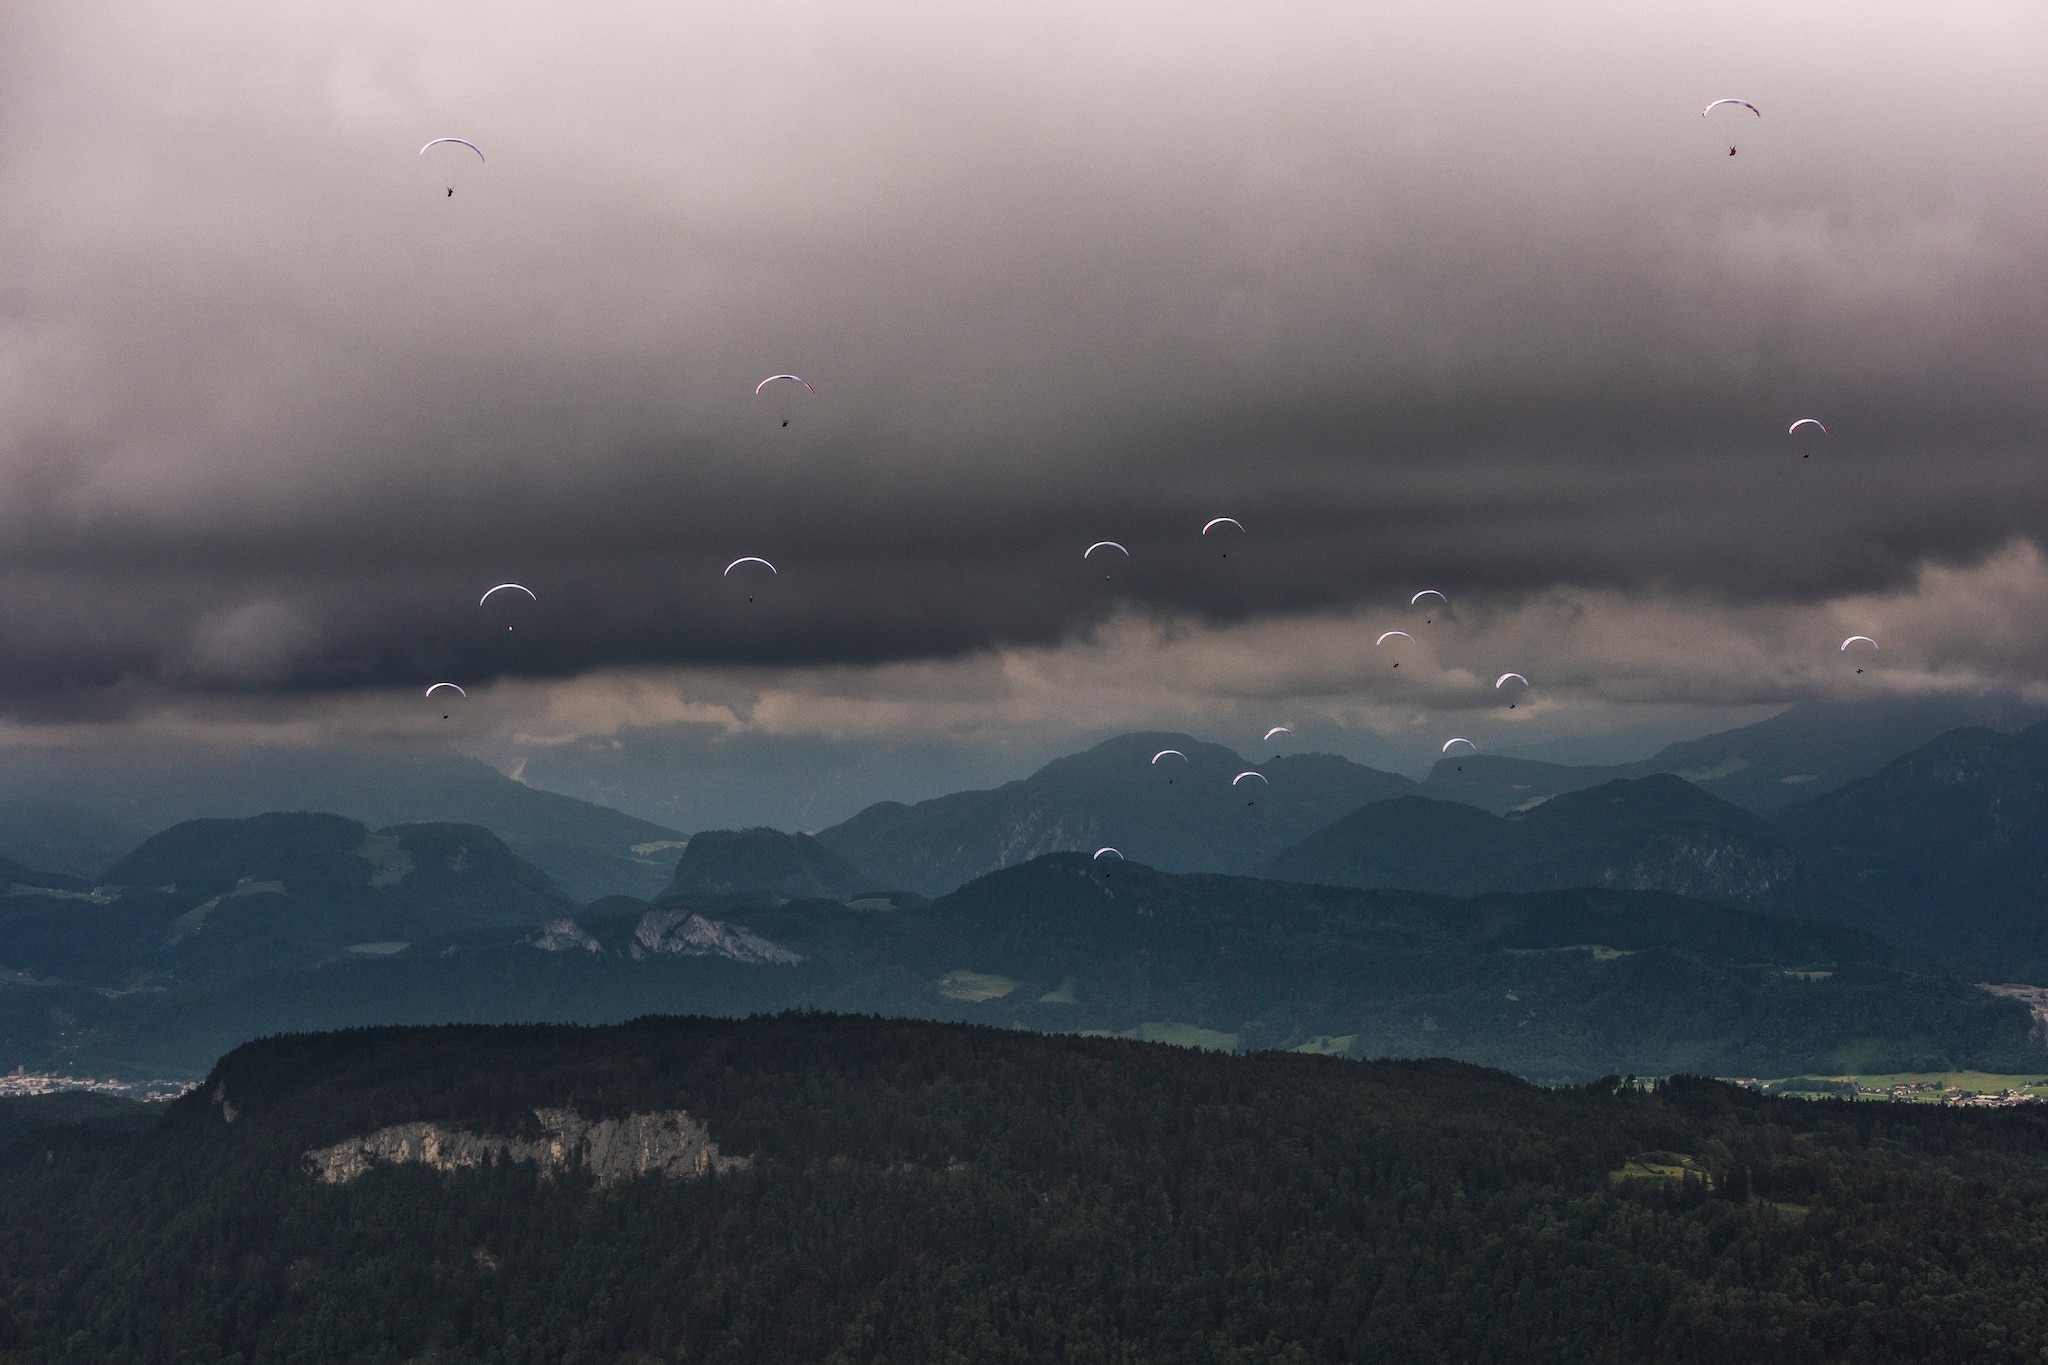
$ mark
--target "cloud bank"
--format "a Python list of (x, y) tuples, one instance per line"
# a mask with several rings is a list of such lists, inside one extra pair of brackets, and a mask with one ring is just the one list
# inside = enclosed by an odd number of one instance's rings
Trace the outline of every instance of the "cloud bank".
[[(494, 734), (543, 740), (656, 718), (820, 734), (1114, 725), (1281, 709), (1365, 728), (1493, 707), (1496, 671), (1542, 675), (1516, 727), (1612, 705), (1745, 705), (1884, 687), (2034, 686), (2046, 673), (2019, 610), (2036, 609), (2048, 497), (2038, 472), (2048, 340), (2038, 63), (2048, 26), (2035, 6), (1727, 5), (1694, 15), (1623, 6), (1299, 7), (1278, 16), (1234, 6), (610, 5), (573, 13), (467, 5), (130, 5), (118, 19), (32, 2), (0, 15), (0, 706), (18, 723), (422, 726), (399, 700), (441, 677), (469, 685)], [(1451, 593), (1459, 632), (1430, 635), (1394, 689), (1367, 637), (1421, 586)], [(1853, 628), (1883, 639), (1884, 673), (1852, 683), (1828, 651)], [(420, 142), (471, 137), (491, 158), (453, 184)], [(513, 577), (542, 601), (475, 606), (481, 588)], [(1709, 98), (1754, 99), (1763, 119), (1701, 119)], [(751, 553), (783, 570), (765, 582), (718, 570)], [(819, 392), (752, 390), (775, 371), (802, 372)], [(1128, 563), (1080, 559), (1104, 536), (1131, 546)], [(1243, 520), (1242, 539), (1197, 534), (1216, 515)]]

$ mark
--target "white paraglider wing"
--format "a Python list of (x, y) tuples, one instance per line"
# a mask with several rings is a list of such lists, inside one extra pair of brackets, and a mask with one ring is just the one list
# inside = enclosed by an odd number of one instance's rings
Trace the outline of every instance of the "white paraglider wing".
[(1496, 681), (1495, 686), (1498, 690), (1508, 679), (1516, 679), (1526, 686), (1530, 685), (1528, 679), (1519, 673), (1509, 672), (1502, 674)]
[(752, 563), (760, 564), (768, 568), (772, 574), (780, 575), (773, 564), (763, 558), (752, 556), (747, 556), (738, 559), (727, 565), (721, 576), (729, 576), (733, 569), (743, 564)]
[(1870, 637), (1862, 635), (1852, 635), (1844, 640), (1840, 647), (1840, 652), (1845, 652), (1851, 644), (1860, 641), (1870, 644), (1874, 650), (1879, 648), (1877, 642)]
[(1391, 630), (1382, 634), (1376, 642), (1376, 646), (1384, 644), (1387, 639), (1397, 636), (1408, 639), (1413, 643), (1415, 638), (1406, 632), (1398, 630)]
[(1129, 550), (1119, 543), (1111, 541), (1102, 541), (1092, 544), (1084, 553), (1084, 559), (1089, 558), (1095, 551), (1106, 547), (1115, 549), (1123, 553), (1129, 558), (1130, 554)]
[(1285, 726), (1275, 726), (1268, 730), (1263, 737), (1264, 740), (1269, 740), (1277, 734), (1292, 734), (1292, 730)]
[(447, 137), (431, 140), (420, 148), (420, 155), (424, 155), (434, 146), (446, 144), (453, 144), (466, 147), (476, 154), (480, 161), (484, 161), (485, 157), (480, 148), (466, 139)]
[(757, 386), (756, 391), (757, 397), (767, 385), (778, 380), (792, 380), (804, 386), (806, 390), (814, 394), (816, 389), (801, 377), (793, 374), (775, 374), (762, 381)]
[(1253, 771), (1247, 771), (1239, 774), (1233, 780), (1232, 785), (1236, 786), (1247, 778), (1255, 778), (1267, 785), (1271, 784), (1263, 774)]
[(503, 583), (490, 588), (479, 600), (480, 606), (489, 600), (491, 596), (501, 591), (514, 590), (524, 593), (533, 601), (537, 602), (537, 595), (533, 593), (531, 589), (517, 583)]
[(1465, 743), (1476, 751), (1476, 744), (1469, 740), (1462, 737), (1453, 737), (1445, 742), (1440, 752), (1447, 752), (1452, 745), (1459, 743)]
[(1438, 590), (1422, 590), (1414, 595), (1411, 599), (1411, 605), (1417, 604), (1423, 597), (1434, 595), (1447, 604), (1447, 597)]
[(424, 694), (428, 697), (433, 696), (438, 689), (447, 688), (455, 690), (458, 694), (466, 698), (466, 692), (459, 685), (452, 682), (436, 682), (428, 688)]
[(1727, 105), (1734, 105), (1749, 109), (1754, 114), (1760, 118), (1760, 112), (1755, 105), (1746, 100), (1733, 98), (1723, 98), (1711, 102), (1702, 112), (1703, 118), (1708, 116), (1715, 108)]
[(1186, 755), (1180, 751), (1172, 749), (1164, 749), (1154, 755), (1150, 762), (1153, 766), (1163, 758), (1169, 755), (1179, 757), (1185, 762), (1189, 761)]
[(1796, 433), (1799, 428), (1805, 425), (1812, 425), (1819, 429), (1823, 434), (1827, 434), (1827, 429), (1819, 420), (1811, 418), (1802, 418), (1792, 423), (1788, 430), (1788, 434)]
[(1217, 517), (1205, 524), (1201, 532), (1204, 536), (1211, 530), (1220, 525), (1230, 525), (1242, 532), (1244, 528), (1241, 523), (1234, 518), (1228, 517)]
[(1120, 861), (1124, 860), (1124, 856), (1116, 849), (1112, 847), (1105, 847), (1097, 849), (1093, 856), (1093, 860), (1098, 860), (1107, 854), (1114, 854)]

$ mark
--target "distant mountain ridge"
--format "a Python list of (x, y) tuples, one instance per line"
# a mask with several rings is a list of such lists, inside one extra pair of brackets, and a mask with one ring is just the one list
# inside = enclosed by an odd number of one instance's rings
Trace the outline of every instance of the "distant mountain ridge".
[(713, 830), (698, 833), (690, 838), (668, 886), (655, 899), (659, 906), (751, 896), (765, 896), (782, 899), (843, 898), (873, 887), (871, 879), (821, 842), (805, 834), (788, 834), (765, 828), (742, 830)]
[[(1251, 872), (1277, 852), (1359, 805), (1419, 790), (1413, 780), (1322, 754), (1293, 755), (1256, 764), (1224, 746), (1200, 742), (1180, 733), (1126, 734), (1045, 766), (1029, 777), (992, 790), (958, 793), (910, 805), (879, 803), (818, 834), (816, 840), (871, 876), (874, 885), (940, 895), (978, 876), (1056, 851), (1087, 851), (1111, 844), (1128, 858), (1168, 870)], [(1247, 770), (1262, 774), (1234, 786), (1232, 781)], [(1163, 749), (1186, 755), (1151, 761)]]
[(2013, 732), (2048, 718), (2048, 709), (2003, 696), (1936, 695), (1843, 702), (1805, 702), (1753, 725), (1669, 745), (1648, 758), (1618, 765), (1574, 766), (1482, 753), (1436, 762), (1422, 788), (1424, 795), (1475, 805), (1498, 814), (1527, 809), (1560, 794), (1618, 780), (1668, 773), (1678, 776), (1725, 800), (1760, 814), (1788, 808), (1870, 773), (1950, 729), (1976, 724)]
[(487, 826), (520, 855), (545, 870), (578, 902), (617, 892), (649, 898), (669, 881), (681, 833), (589, 802), (523, 785), (478, 760), (447, 749), (371, 745), (352, 748), (268, 746), (236, 750), (174, 746), (144, 751), (43, 753), (12, 756), (0, 772), (0, 854), (92, 879), (148, 835), (194, 818), (244, 818), (280, 811), (332, 811), (377, 829), (395, 825), (443, 822)]
[(1989, 979), (2048, 983), (2048, 722), (2011, 736), (1988, 728), (1955, 729), (1881, 769), (1786, 815), (1785, 827), (1829, 863), (1836, 877), (1872, 910), (1872, 925), (1895, 940)]
[(1666, 773), (1570, 792), (1507, 818), (1455, 803), (1414, 796), (1365, 806), (1278, 855), (1263, 870), (1267, 876), (1337, 885), (1398, 888), (1466, 894), (1500, 890), (1529, 891), (1584, 886), (1661, 891), (1811, 918), (1851, 922), (1859, 918), (1818, 863), (1770, 822)]
[[(0, 991), (0, 1062), (69, 1063), (157, 1076), (193, 1070), (242, 1039), (283, 1031), (440, 1021), (605, 1023), (657, 1011), (741, 1015), (801, 1008), (985, 1022), (1048, 1032), (1098, 1031), (1235, 1049), (1301, 1048), (1359, 1056), (1460, 1056), (1547, 1080), (1682, 1070), (1761, 1075), (2044, 1065), (2026, 1007), (1916, 966), (1908, 955), (1855, 928), (1757, 913), (1654, 892), (1585, 889), (1456, 897), (1175, 873), (1061, 852), (992, 874), (937, 900), (753, 900), (712, 909), (612, 901), (601, 915), (558, 915), (536, 926), (460, 930), (383, 952), (320, 955), (188, 980), (165, 991), (108, 993), (60, 981)], [(213, 914), (237, 907), (285, 909), (276, 894), (220, 900)]]
[(189, 821), (154, 836), (110, 869), (108, 882), (91, 890), (20, 888), (0, 900), (0, 967), (100, 988), (157, 989), (345, 959), (352, 954), (402, 951), (407, 944), (467, 929), (535, 924), (579, 908), (545, 873), (513, 854), (496, 835), (480, 826), (439, 823), (390, 826), (375, 832), (346, 817), (314, 813), (275, 813), (247, 819)]

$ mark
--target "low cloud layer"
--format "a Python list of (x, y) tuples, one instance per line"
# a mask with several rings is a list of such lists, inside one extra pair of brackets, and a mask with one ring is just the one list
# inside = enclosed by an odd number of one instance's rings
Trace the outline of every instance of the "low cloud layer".
[[(2048, 26), (2035, 6), (1781, 6), (1390, 9), (1307, 5), (1280, 17), (1235, 6), (617, 6), (558, 14), (467, 5), (132, 5), (114, 20), (51, 2), (0, 14), (0, 698), (15, 722), (451, 731), (544, 743), (655, 722), (838, 736), (1226, 723), (1269, 712), (1393, 736), (1466, 715), (1510, 738), (1617, 708), (1754, 706), (1863, 688), (2035, 687), (2048, 495), (2038, 473), (2048, 309), (2037, 67)], [(1427, 586), (1457, 604), (1394, 675), (1370, 642)], [(402, 699), (447, 677), (495, 719), (415, 717)], [(1834, 644), (1853, 631), (1884, 640), (1881, 667), (1845, 676)], [(1543, 681), (1509, 719), (1489, 685), (1507, 667)], [(443, 134), (487, 148), (477, 167), (415, 155)], [(1719, 95), (1754, 99), (1765, 116), (1699, 117)], [(539, 604), (476, 597), (507, 578), (533, 585)], [(778, 370), (805, 373), (816, 392), (753, 386)], [(750, 553), (781, 571), (719, 570)], [(1196, 534), (1224, 514), (1249, 533)]]

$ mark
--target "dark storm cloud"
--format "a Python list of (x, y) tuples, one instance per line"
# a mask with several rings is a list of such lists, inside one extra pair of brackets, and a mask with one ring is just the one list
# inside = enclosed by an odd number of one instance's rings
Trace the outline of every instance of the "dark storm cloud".
[[(1126, 608), (1230, 623), (1394, 601), (1425, 585), (1508, 609), (1557, 585), (1789, 604), (1907, 586), (1927, 561), (1970, 563), (2048, 528), (2036, 453), (2048, 422), (2037, 375), (2048, 356), (2048, 239), (2035, 68), (2048, 32), (2032, 8), (1722, 6), (1688, 18), (1623, 6), (1574, 10), (1164, 7), (680, 7), (532, 16), (489, 7), (133, 7), (114, 22), (55, 4), (11, 8), (0, 38), (0, 683), (21, 709), (115, 707), (150, 691), (325, 690), (653, 664), (860, 665), (1070, 639)], [(474, 137), (492, 159), (447, 188), (416, 147), (433, 135)], [(1702, 121), (1699, 106), (1728, 93), (1756, 100), (1763, 120)], [(534, 586), (539, 609), (475, 599), (506, 578)], [(784, 570), (762, 584), (718, 571), (748, 553)], [(752, 385), (784, 369), (811, 377), (818, 395)], [(1245, 521), (1242, 541), (1195, 535), (1216, 514)], [(1080, 560), (1102, 537), (1130, 545), (1131, 561)], [(1835, 434), (1788, 439), (1786, 424), (1812, 414)]]

